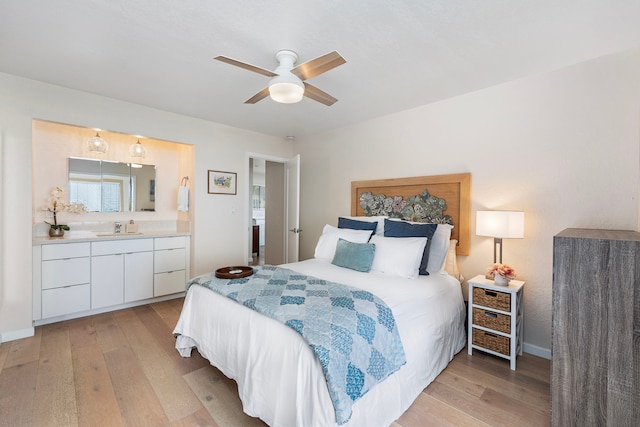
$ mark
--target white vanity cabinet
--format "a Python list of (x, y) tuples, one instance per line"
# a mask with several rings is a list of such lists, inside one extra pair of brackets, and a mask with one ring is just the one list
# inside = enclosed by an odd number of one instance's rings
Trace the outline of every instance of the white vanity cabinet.
[(95, 309), (153, 297), (153, 276), (152, 272), (153, 258), (153, 239), (131, 239), (129, 240), (115, 240), (95, 242), (91, 242), (91, 308)]
[(154, 296), (156, 297), (185, 291), (187, 272), (187, 255), (188, 251), (187, 242), (187, 237), (183, 236), (155, 238), (154, 267)]
[(35, 296), (39, 310), (33, 316), (52, 317), (90, 309), (90, 248), (89, 243), (74, 243), (65, 245), (52, 245), (44, 246), (38, 254), (40, 259), (41, 288), (39, 294)]
[(112, 238), (98, 238), (77, 242), (63, 241), (47, 241), (33, 246), (33, 318), (36, 325), (48, 323), (178, 297), (184, 293), (186, 280), (189, 274), (189, 251), (190, 239), (188, 235), (130, 237), (123, 235)]

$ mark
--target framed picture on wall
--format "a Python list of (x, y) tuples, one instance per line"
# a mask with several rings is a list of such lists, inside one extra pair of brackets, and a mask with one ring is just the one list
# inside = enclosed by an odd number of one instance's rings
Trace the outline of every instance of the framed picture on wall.
[(237, 174), (233, 172), (229, 172), (210, 170), (208, 172), (208, 194), (225, 194), (236, 195), (237, 191)]

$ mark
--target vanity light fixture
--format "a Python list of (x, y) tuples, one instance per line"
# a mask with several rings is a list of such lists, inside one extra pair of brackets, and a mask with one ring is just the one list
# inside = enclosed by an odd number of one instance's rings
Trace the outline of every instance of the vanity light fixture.
[(141, 144), (139, 138), (136, 143), (130, 146), (129, 151), (130, 155), (133, 157), (137, 157), (144, 158), (146, 155), (146, 151), (145, 147)]
[(104, 153), (108, 150), (109, 146), (107, 142), (99, 135), (99, 131), (96, 131), (96, 136), (89, 138), (87, 142), (88, 150), (91, 152)]

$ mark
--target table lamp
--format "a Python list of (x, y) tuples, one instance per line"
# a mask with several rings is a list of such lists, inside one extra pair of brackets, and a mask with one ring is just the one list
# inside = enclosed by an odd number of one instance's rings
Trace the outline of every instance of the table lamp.
[(476, 218), (476, 235), (483, 236), (494, 237), (494, 263), (498, 263), (502, 264), (502, 238), (524, 238), (524, 212), (516, 211), (477, 211)]

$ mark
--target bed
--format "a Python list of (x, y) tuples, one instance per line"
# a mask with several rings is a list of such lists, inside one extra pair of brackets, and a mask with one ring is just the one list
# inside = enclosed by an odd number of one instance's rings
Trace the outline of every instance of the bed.
[[(348, 285), (360, 291), (369, 292), (384, 302), (391, 311), (402, 344), (405, 360), (400, 367), (353, 402), (346, 417), (339, 419), (334, 395), (330, 393), (322, 362), (310, 344), (293, 328), (199, 284), (213, 279), (213, 272), (193, 279), (186, 296), (181, 316), (175, 329), (176, 347), (182, 356), (188, 357), (194, 348), (227, 376), (236, 381), (244, 412), (261, 419), (271, 426), (387, 426), (401, 416), (420, 393), (447, 365), (454, 355), (464, 347), (466, 337), (464, 327), (465, 310), (459, 280), (444, 270), (448, 258), (455, 257), (456, 242), (466, 237), (458, 232), (450, 241), (452, 227), (442, 223), (434, 226), (435, 232), (430, 239), (410, 236), (399, 238), (385, 237), (384, 226), (393, 227), (391, 215), (368, 215), (352, 210), (352, 218), (340, 218), (339, 223), (351, 221), (375, 223), (371, 232), (326, 226), (318, 242), (314, 258), (280, 267), (306, 277), (318, 278), (332, 283)], [(386, 247), (388, 256), (375, 258), (372, 254), (370, 269), (367, 273), (337, 261), (344, 247), (363, 249), (371, 246), (371, 241), (376, 241), (376, 250), (383, 254)], [(464, 222), (467, 214), (460, 201), (469, 195), (448, 194), (444, 205), (455, 206), (457, 224)], [(440, 254), (430, 260), (429, 275), (416, 274), (424, 250), (427, 255), (426, 242), (430, 242), (429, 255)], [(357, 199), (366, 200), (370, 191), (367, 182), (359, 181), (355, 192)], [(439, 204), (424, 198), (413, 199), (430, 206)], [(470, 179), (466, 174), (448, 176), (451, 180)], [(374, 181), (375, 188), (379, 188), (383, 181)], [(402, 185), (402, 181), (392, 180), (394, 186)], [(402, 256), (418, 251), (420, 256)], [(418, 184), (423, 187), (418, 194), (424, 196), (424, 185)], [(394, 205), (406, 208), (409, 203)], [(372, 206), (362, 202), (365, 210)], [(442, 176), (434, 178), (441, 184)], [(435, 177), (421, 177), (429, 181)], [(442, 236), (441, 230), (450, 230)]]

